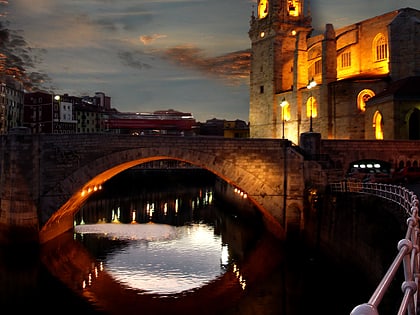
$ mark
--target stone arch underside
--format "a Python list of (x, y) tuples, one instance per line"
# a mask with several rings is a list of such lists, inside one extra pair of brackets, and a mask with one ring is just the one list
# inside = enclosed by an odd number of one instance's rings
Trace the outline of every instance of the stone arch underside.
[(228, 183), (246, 192), (250, 201), (261, 211), (267, 228), (278, 237), (284, 237), (284, 231), (281, 225), (281, 202), (283, 198), (278, 186), (268, 183), (263, 170), (253, 174), (243, 165), (234, 160), (225, 159), (216, 155), (183, 148), (158, 148), (140, 148), (111, 153), (88, 163), (57, 184), (53, 189), (41, 197), (40, 210), (44, 215), (40, 218), (40, 242), (44, 243), (72, 228), (74, 214), (78, 212), (90, 195), (95, 189), (114, 176), (136, 165), (156, 160), (170, 159), (182, 161), (207, 170), (213, 173)]

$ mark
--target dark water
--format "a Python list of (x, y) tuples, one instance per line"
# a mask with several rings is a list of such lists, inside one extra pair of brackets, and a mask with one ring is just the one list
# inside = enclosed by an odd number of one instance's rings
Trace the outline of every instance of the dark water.
[(1, 314), (31, 313), (56, 314), (218, 314), (225, 315), (272, 314), (287, 315), (315, 313), (330, 315), (349, 314), (354, 306), (368, 299), (371, 288), (356, 270), (332, 264), (320, 254), (300, 243), (285, 244), (265, 232), (258, 212), (248, 210), (242, 217), (241, 210), (223, 201), (215, 192), (213, 178), (199, 173), (188, 175), (142, 173), (141, 177), (128, 173), (115, 180), (88, 201), (75, 218), (76, 230), (83, 226), (82, 234), (71, 231), (39, 248), (27, 247), (1, 248), (0, 253), (0, 304)]

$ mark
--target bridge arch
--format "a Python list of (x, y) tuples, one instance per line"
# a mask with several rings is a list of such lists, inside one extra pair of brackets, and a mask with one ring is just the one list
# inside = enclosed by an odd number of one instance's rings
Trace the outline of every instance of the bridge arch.
[(77, 169), (71, 174), (62, 180), (41, 198), (41, 207), (43, 215), (41, 219), (40, 240), (43, 243), (59, 235), (73, 227), (73, 217), (93, 192), (101, 188), (104, 182), (118, 174), (136, 165), (158, 160), (175, 160), (182, 161), (209, 171), (225, 181), (247, 193), (248, 198), (261, 212), (268, 229), (280, 236), (285, 233), (278, 220), (265, 206), (265, 196), (278, 196), (280, 192), (266, 183), (264, 176), (260, 177), (248, 170), (245, 163), (240, 167), (236, 160), (227, 159), (212, 153), (190, 149), (171, 147), (142, 147), (110, 153), (100, 157)]

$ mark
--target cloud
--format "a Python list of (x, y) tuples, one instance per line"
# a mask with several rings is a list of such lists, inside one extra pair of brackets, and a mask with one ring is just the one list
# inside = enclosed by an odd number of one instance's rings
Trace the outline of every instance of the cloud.
[(36, 65), (37, 58), (33, 51), (27, 44), (23, 37), (19, 32), (10, 30), (8, 28), (8, 22), (0, 22), (0, 73), (3, 73), (14, 78), (22, 83), (25, 89), (30, 90), (36, 88), (40, 84), (44, 82), (49, 81), (49, 77), (47, 75), (40, 72), (31, 72), (30, 69), (34, 68)]
[(146, 68), (149, 69), (151, 68), (151, 65), (143, 62), (137, 57), (135, 52), (121, 51), (118, 54), (118, 56), (122, 62), (123, 65), (133, 68), (141, 70)]
[[(2, 8), (8, 5), (8, 1), (6, 0), (0, 0), (0, 8)], [(9, 14), (8, 13), (7, 11), (2, 9), (0, 12), (0, 19), (1, 17), (5, 17)]]
[(203, 50), (193, 46), (183, 45), (185, 46), (178, 46), (170, 48), (162, 52), (163, 58), (167, 59), (181, 66), (197, 70), (207, 75), (215, 76), (227, 80), (233, 84), (249, 78), (250, 70), (250, 49), (246, 50), (234, 52), (218, 56), (219, 57), (206, 57), (203, 52)]
[(151, 44), (158, 39), (162, 38), (166, 38), (167, 36), (168, 35), (158, 34), (154, 34), (152, 35), (144, 35), (140, 36), (140, 41), (145, 45), (149, 45)]

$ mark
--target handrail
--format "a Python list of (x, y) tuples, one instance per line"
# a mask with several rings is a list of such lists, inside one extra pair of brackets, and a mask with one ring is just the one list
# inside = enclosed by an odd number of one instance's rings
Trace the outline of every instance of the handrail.
[(408, 228), (405, 237), (399, 241), (397, 246), (398, 252), (394, 260), (374, 292), (368, 302), (358, 305), (351, 311), (350, 315), (379, 315), (378, 307), (396, 274), (401, 265), (404, 271), (404, 281), (401, 287), (403, 295), (399, 310), (397, 314), (402, 315), (406, 314), (411, 315), (419, 314), (418, 305), (419, 266), (419, 234), (419, 215), (418, 217), (419, 204), (417, 196), (405, 187), (379, 183), (366, 183), (354, 181), (343, 181), (330, 184), (331, 192), (351, 192), (375, 195), (397, 203), (406, 213), (409, 217), (407, 221)]

